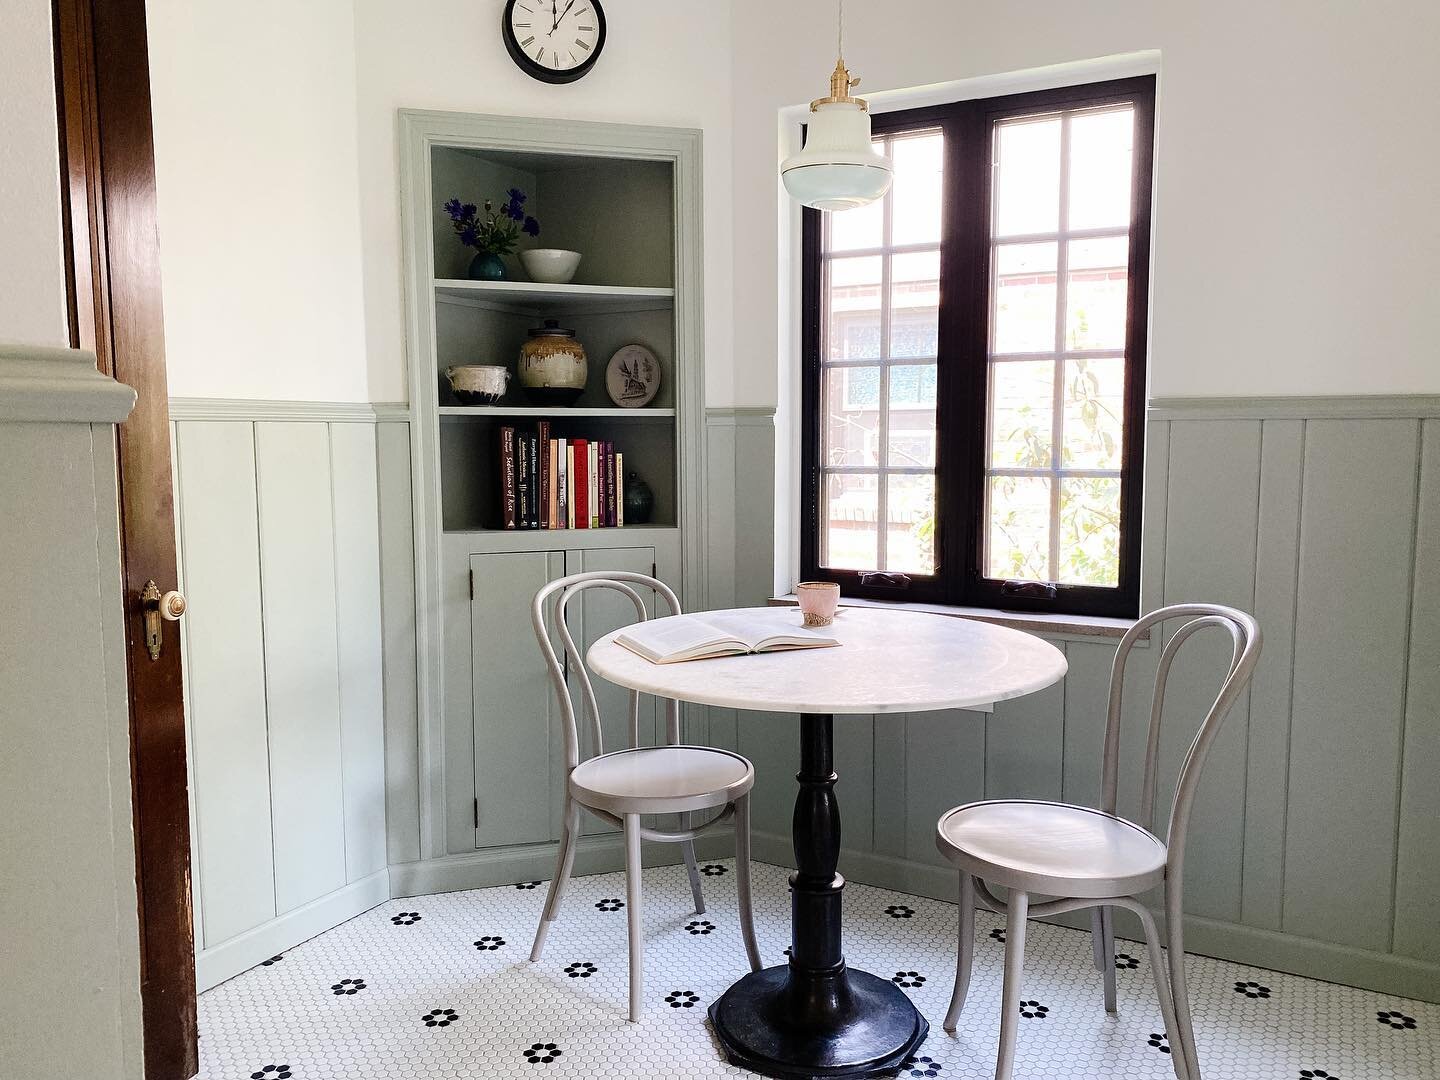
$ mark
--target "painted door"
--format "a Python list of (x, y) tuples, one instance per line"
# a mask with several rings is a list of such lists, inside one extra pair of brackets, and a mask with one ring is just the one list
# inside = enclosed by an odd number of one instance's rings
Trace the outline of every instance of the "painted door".
[(554, 835), (552, 824), (561, 793), (554, 788), (555, 763), (562, 751), (554, 693), (531, 627), (530, 610), (534, 596), (545, 584), (565, 574), (565, 552), (538, 551), (471, 555), (470, 564), (474, 587), (471, 611), (475, 783), (476, 787), (475, 844), (479, 848), (549, 841)]

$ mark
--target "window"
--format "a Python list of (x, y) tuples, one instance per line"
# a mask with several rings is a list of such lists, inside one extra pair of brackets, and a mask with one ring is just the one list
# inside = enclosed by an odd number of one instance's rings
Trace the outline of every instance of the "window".
[(835, 215), (805, 210), (803, 260), (802, 574), (836, 581), (850, 595), (1081, 614), (1134, 615), (1138, 610), (1139, 531), (1154, 79), (1142, 78), (876, 116), (874, 141), (893, 162), (896, 182), (883, 201)]

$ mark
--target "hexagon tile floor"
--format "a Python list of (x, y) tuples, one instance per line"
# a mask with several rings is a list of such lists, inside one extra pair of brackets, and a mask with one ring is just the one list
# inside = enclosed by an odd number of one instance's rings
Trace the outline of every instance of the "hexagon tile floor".
[[(691, 913), (683, 867), (646, 870), (647, 1013), (640, 1024), (627, 1023), (627, 964), (623, 874), (576, 878), (540, 963), (530, 965), (527, 953), (546, 891), (540, 883), (395, 900), (369, 911), (200, 996), (201, 1080), (423, 1080), (467, 1077), (672, 1078), (752, 1075), (722, 1062), (707, 1025), (705, 1007), (746, 969), (735, 913), (732, 863), (706, 864), (707, 914)], [(1191, 955), (1187, 960), (1205, 1080), (1434, 1080), (1440, 1073), (1440, 1007)], [(1143, 946), (1117, 941), (1120, 1015), (1106, 1017), (1086, 933), (1031, 923), (1016, 1078), (1123, 1078), (1163, 1080), (1173, 1075)], [(1000, 919), (982, 912), (972, 987), (957, 1037), (940, 1030), (954, 972), (955, 906), (851, 883), (845, 897), (847, 960), (902, 985), (932, 1024), (930, 1037), (900, 1076), (979, 1079), (993, 1076), (1003, 947)], [(786, 870), (757, 864), (755, 878), (757, 933), (766, 961), (781, 963), (789, 940)]]

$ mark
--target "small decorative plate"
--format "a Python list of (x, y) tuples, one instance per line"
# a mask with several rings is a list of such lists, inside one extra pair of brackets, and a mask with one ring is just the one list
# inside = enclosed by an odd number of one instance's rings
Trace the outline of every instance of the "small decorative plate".
[(631, 344), (623, 347), (614, 354), (608, 363), (606, 371), (606, 385), (609, 396), (616, 405), (627, 408), (638, 408), (646, 405), (654, 399), (660, 386), (661, 372), (660, 364), (653, 353), (643, 345)]

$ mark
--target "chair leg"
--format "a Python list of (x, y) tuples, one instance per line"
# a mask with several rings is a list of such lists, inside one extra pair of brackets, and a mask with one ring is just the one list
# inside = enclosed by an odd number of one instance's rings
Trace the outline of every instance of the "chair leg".
[[(693, 841), (687, 840), (682, 842), (683, 855), (691, 887), (695, 914), (702, 915), (706, 912), (700, 875), (695, 854)], [(685, 830), (691, 829), (692, 817), (691, 813), (683, 813), (680, 819), (680, 829)]]
[(1191, 1080), (1189, 1059), (1183, 1042), (1178, 1035), (1173, 999), (1169, 981), (1166, 974), (1166, 959), (1161, 949), (1159, 935), (1153, 917), (1141, 903), (1136, 909), (1144, 930), (1149, 959), (1165, 1030), (1170, 1039), (1172, 1066), (1178, 1080)]
[(959, 926), (956, 975), (951, 1001), (943, 1024), (944, 1030), (952, 1034), (956, 1031), (959, 1016), (966, 1000), (973, 961), (975, 924), (974, 880), (968, 872), (961, 871), (959, 877)]
[(761, 971), (762, 965), (754, 931), (751, 876), (749, 794), (738, 797), (735, 804), (736, 868), (736, 881), (740, 927), (747, 954), (752, 971)]
[(629, 954), (629, 1020), (636, 1023), (641, 1017), (644, 986), (643, 953), (643, 905), (641, 888), (642, 868), (640, 834), (641, 820), (639, 814), (628, 814), (624, 816)]
[(1116, 996), (1116, 972), (1114, 954), (1113, 913), (1109, 907), (1100, 905), (1092, 910), (1092, 938), (1095, 966), (1103, 975), (1104, 1006), (1107, 1013), (1113, 1014), (1117, 1013)]
[(1006, 942), (1000, 1035), (995, 1078), (999, 1080), (1011, 1080), (1019, 1016), (1019, 1003), (1022, 986), (1024, 947), (1029, 897), (1025, 892), (1012, 890), (1009, 894), (1007, 908)]
[[(1173, 1000), (1177, 1033), (1184, 1052), (1188, 1080), (1201, 1080), (1201, 1076), (1188, 999), (1188, 987), (1184, 966), (1183, 925), (1178, 897), (1172, 899), (1167, 885), (1166, 923), (1167, 945), (1166, 949), (1170, 980), (1171, 995)], [(1172, 1051), (1177, 1042), (1172, 1037)]]
[(580, 829), (581, 808), (579, 803), (567, 797), (556, 872), (550, 883), (540, 923), (537, 929), (530, 956), (532, 962), (538, 961), (541, 957), (550, 925), (556, 919), (573, 866), (577, 839)]

